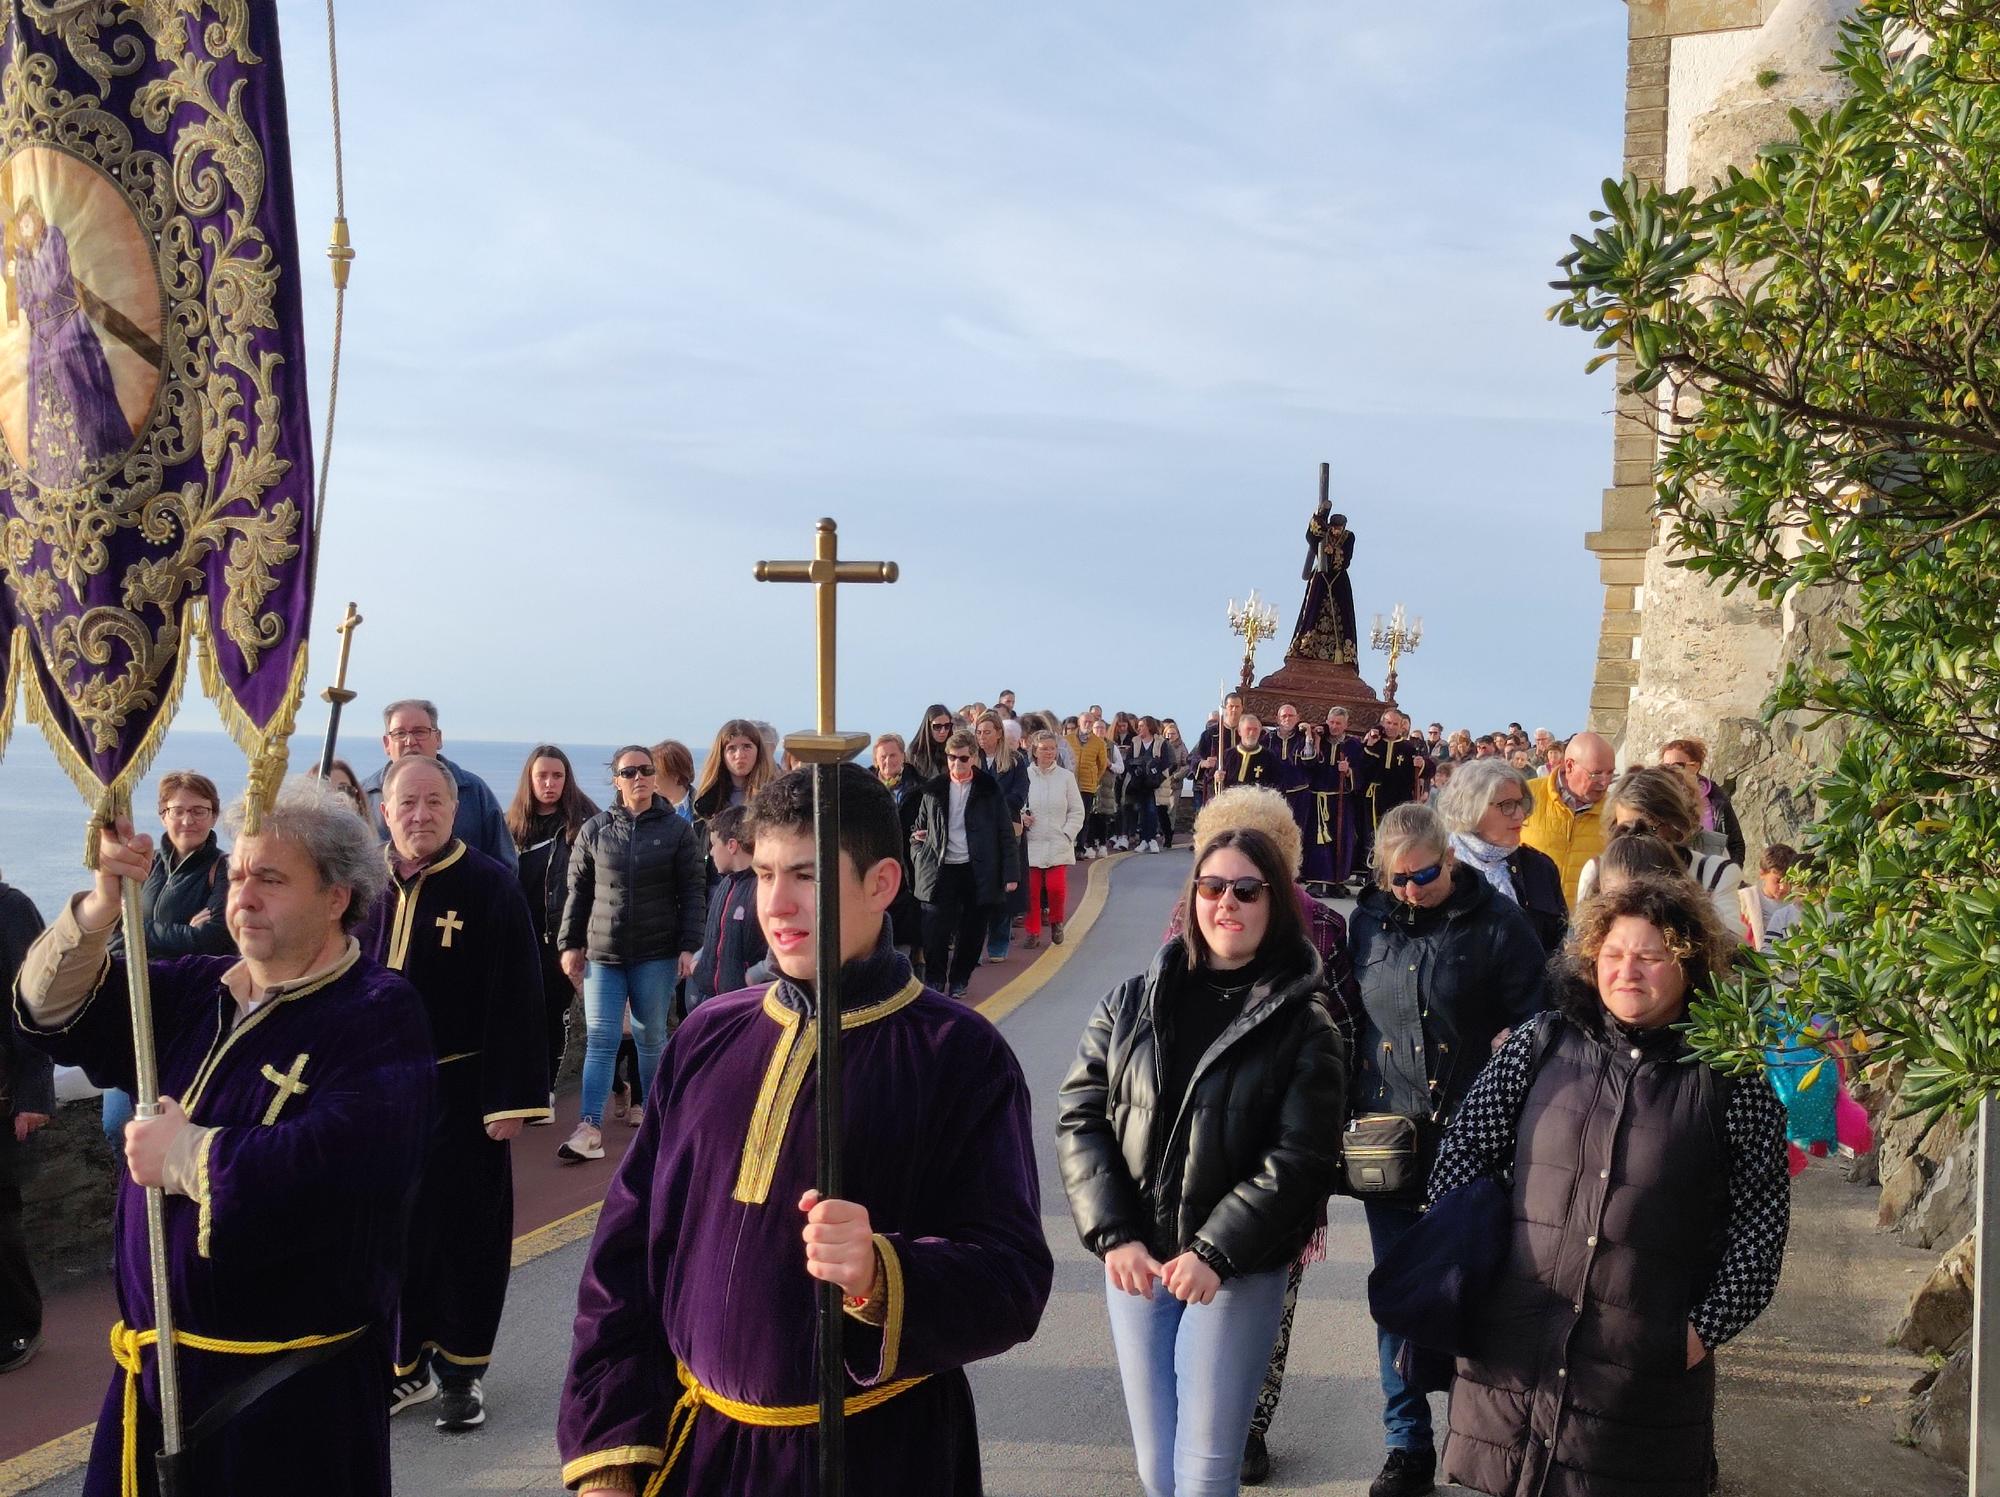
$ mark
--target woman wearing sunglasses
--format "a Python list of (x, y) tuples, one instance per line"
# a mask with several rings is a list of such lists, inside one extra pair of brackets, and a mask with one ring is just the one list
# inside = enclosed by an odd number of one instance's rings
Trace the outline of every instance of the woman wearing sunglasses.
[(1084, 1246), (1104, 1259), (1111, 1322), (1141, 1479), (1149, 1497), (1203, 1497), (1237, 1492), (1246, 1439), (1283, 1310), (1288, 1272), (1313, 1233), (1318, 1209), (1334, 1183), (1345, 1089), (1345, 1057), (1321, 993), (1323, 967), (1306, 934), (1291, 868), (1270, 837), (1244, 827), (1220, 832), (1204, 847), (1185, 893), (1184, 934), (1166, 942), (1148, 969), (1111, 992), (1093, 1013), (1060, 1094), (1059, 1158), (1072, 1213)]
[(558, 940), (564, 973), (582, 984), (586, 1031), (578, 1126), (557, 1154), (569, 1163), (603, 1158), (602, 1119), (611, 1088), (626, 1008), (630, 1006), (639, 1065), (632, 1100), (636, 1105), (655, 1072), (667, 1037), (669, 1013), (677, 979), (688, 975), (700, 946), (706, 905), (704, 854), (691, 827), (657, 792), (657, 767), (648, 747), (630, 744), (616, 751), (611, 764), (617, 803), (584, 822), (571, 851), (566, 899)]
[(959, 725), (958, 720), (947, 706), (934, 702), (927, 710), (907, 744), (906, 755), (908, 762), (922, 781), (932, 780), (946, 773), (945, 743)]
[(1521, 906), (1547, 953), (1560, 948), (1569, 923), (1560, 870), (1550, 856), (1523, 844), (1522, 833), (1534, 803), (1528, 777), (1517, 765), (1491, 758), (1471, 761), (1436, 781), (1433, 801), (1449, 832), (1452, 850), (1460, 866), (1476, 870), (1501, 896)]
[[(1444, 820), (1429, 806), (1407, 804), (1389, 812), (1378, 825), (1375, 843), (1376, 886), (1362, 893), (1348, 927), (1363, 1012), (1352, 1095), (1357, 1131), (1391, 1120), (1414, 1120), (1402, 1133), (1413, 1152), (1398, 1188), (1370, 1189), (1350, 1140), (1349, 1179), (1364, 1203), (1374, 1261), (1379, 1265), (1420, 1215), (1422, 1188), (1438, 1138), (1498, 1042), (1543, 1007), (1544, 948), (1518, 903), (1499, 894), (1487, 877), (1457, 861)], [(1370, 1489), (1370, 1497), (1414, 1497), (1433, 1488), (1436, 1463), (1427, 1388), (1398, 1369), (1403, 1339), (1378, 1330), (1379, 1374), (1384, 1396), (1386, 1463)], [(1470, 763), (1454, 771), (1453, 788), (1474, 772)]]

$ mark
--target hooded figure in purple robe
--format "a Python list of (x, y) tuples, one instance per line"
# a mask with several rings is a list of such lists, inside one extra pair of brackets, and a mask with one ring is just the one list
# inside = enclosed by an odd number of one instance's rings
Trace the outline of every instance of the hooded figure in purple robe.
[[(162, 1443), (143, 1184), (161, 1184), (184, 1427), (190, 1428), (245, 1380), (289, 1357), (293, 1372), (191, 1448), (180, 1490), (192, 1494), (260, 1492), (281, 1484), (287, 1497), (389, 1497), (388, 1370), (405, 1232), (436, 1076), (422, 1004), (407, 982), (363, 956), (350, 931), (383, 877), (372, 833), (328, 792), (287, 786), (256, 834), (236, 838), (227, 921), (244, 957), (189, 957), (149, 963), (162, 1115), (129, 1123), (114, 1222), (117, 1362), (93, 1439), (84, 1497), (157, 1492), (155, 1455)], [(124, 829), (103, 834), (98, 887), (70, 902), (22, 961), (14, 1011), (27, 1041), (107, 1087), (137, 1090), (126, 961), (106, 949), (117, 918), (117, 871), (144, 876), (151, 844)]]
[[(975, 1413), (963, 1366), (1032, 1337), (1051, 1288), (1053, 1262), (1041, 1225), (1028, 1092), (1012, 1050), (984, 1017), (915, 981), (884, 919), (900, 886), (902, 830), (893, 799), (874, 777), (853, 764), (841, 767), (843, 1202), (818, 1202), (812, 1192), (816, 1166), (811, 788), (807, 771), (785, 775), (759, 794), (752, 812), (760, 916), (781, 981), (703, 1002), (670, 1039), (642, 1128), (610, 1187), (584, 1273), (557, 1433), (566, 1484), (582, 1492), (807, 1493), (817, 1491), (815, 1288), (820, 1278), (842, 1284), (849, 1308), (842, 1337), (850, 1390), (845, 1437), (848, 1491), (873, 1497), (948, 1497), (982, 1490)], [(864, 1267), (850, 1284), (832, 1259), (858, 1247)]]
[(88, 314), (63, 230), (46, 222), (38, 203), (24, 198), (15, 209), (15, 245), (7, 267), (21, 311), (29, 320), (27, 409), (28, 469), (37, 482), (49, 488), (69, 488), (88, 482), (103, 463), (121, 454), (132, 445), (134, 433), (123, 412), (107, 357)]

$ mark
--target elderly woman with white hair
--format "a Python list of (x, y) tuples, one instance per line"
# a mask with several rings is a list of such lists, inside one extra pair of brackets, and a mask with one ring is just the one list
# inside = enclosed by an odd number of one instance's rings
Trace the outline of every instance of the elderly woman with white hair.
[[(1423, 1188), (1440, 1135), (1496, 1046), (1543, 1007), (1545, 952), (1526, 914), (1479, 870), (1459, 861), (1444, 821), (1432, 807), (1408, 803), (1389, 812), (1376, 827), (1375, 886), (1362, 893), (1348, 927), (1363, 1014), (1351, 1095), (1354, 1112), (1346, 1147), (1348, 1187), (1362, 1197), (1375, 1263), (1380, 1264), (1421, 1215)], [(1402, 1338), (1377, 1329), (1387, 1457), (1370, 1497), (1410, 1497), (1431, 1490), (1437, 1464), (1425, 1378), (1409, 1376)], [(1453, 787), (1473, 769), (1465, 764), (1453, 776)]]
[(1561, 946), (1569, 922), (1560, 869), (1549, 856), (1523, 843), (1522, 832), (1533, 802), (1528, 777), (1514, 765), (1489, 757), (1458, 766), (1433, 799), (1435, 808), (1444, 821), (1459, 865), (1475, 870), (1503, 897), (1522, 907), (1546, 952), (1553, 953)]

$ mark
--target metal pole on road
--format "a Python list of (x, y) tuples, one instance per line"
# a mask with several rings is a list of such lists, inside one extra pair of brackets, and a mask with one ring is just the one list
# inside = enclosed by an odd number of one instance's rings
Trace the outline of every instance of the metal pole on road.
[(1991, 1096), (1980, 1103), (1978, 1123), (1978, 1189), (1974, 1279), (1973, 1360), (1969, 1426), (1968, 1491), (1971, 1497), (2000, 1497), (2000, 1174), (2000, 1115)]

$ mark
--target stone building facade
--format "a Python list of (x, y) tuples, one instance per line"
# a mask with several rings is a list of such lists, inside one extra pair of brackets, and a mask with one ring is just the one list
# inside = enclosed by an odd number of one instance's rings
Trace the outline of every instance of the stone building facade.
[[(1601, 525), (1584, 542), (1597, 556), (1606, 596), (1590, 704), (1590, 725), (1619, 744), (1623, 762), (1649, 762), (1667, 739), (1690, 734), (1708, 741), (1719, 777), (1731, 786), (1752, 848), (1793, 835), (1802, 819), (1796, 789), (1817, 746), (1791, 724), (1766, 725), (1762, 706), (1786, 658), (1820, 650), (1838, 600), (1806, 597), (1767, 603), (1741, 591), (1727, 595), (1707, 578), (1674, 566), (1671, 546), (1652, 515), (1658, 422), (1648, 397), (1620, 394), (1613, 427), (1613, 486), (1604, 493)], [(1760, 147), (1788, 133), (1791, 108), (1815, 112), (1836, 102), (1838, 81), (1826, 73), (1841, 22), (1856, 0), (1628, 0), (1627, 95), (1623, 168), (1628, 175), (1672, 189), (1709, 182), (1732, 165), (1749, 165)]]

